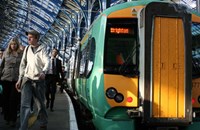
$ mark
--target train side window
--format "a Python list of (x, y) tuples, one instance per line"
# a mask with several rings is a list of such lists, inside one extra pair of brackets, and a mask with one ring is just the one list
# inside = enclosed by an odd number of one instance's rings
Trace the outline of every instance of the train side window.
[(95, 39), (93, 38), (89, 40), (87, 45), (85, 47), (80, 53), (80, 61), (79, 72), (79, 76), (83, 78), (84, 77), (89, 77), (89, 75), (90, 75), (93, 68), (95, 53)]
[(86, 67), (87, 67), (86, 70), (86, 77), (89, 77), (92, 71), (94, 63), (96, 49), (95, 48), (95, 39), (93, 38), (89, 40), (88, 49), (87, 61), (86, 64), (87, 62)]
[(81, 51), (80, 54), (80, 62), (79, 71), (79, 75), (80, 77), (84, 77), (85, 68), (86, 62), (86, 53), (85, 49)]

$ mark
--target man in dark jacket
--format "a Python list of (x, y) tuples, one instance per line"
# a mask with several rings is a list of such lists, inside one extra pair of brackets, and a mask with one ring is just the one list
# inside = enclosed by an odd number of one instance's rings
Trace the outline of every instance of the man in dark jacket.
[[(49, 108), (49, 104), (50, 106), (50, 111), (54, 112), (53, 106), (54, 108), (55, 93), (56, 95), (57, 85), (56, 87), (57, 83), (57, 82), (61, 82), (61, 80), (65, 78), (64, 77), (62, 70), (62, 63), (60, 59), (56, 58), (58, 54), (58, 51), (55, 47), (52, 51), (51, 61), (51, 65), (50, 69), (46, 75), (46, 100), (47, 100), (46, 104), (46, 108)], [(48, 97), (51, 96), (50, 98)]]

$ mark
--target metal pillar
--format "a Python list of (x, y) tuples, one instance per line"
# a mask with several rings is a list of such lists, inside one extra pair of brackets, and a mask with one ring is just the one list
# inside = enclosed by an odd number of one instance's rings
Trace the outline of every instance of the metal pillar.
[(200, 14), (200, 0), (196, 0), (196, 8), (197, 12), (199, 12)]

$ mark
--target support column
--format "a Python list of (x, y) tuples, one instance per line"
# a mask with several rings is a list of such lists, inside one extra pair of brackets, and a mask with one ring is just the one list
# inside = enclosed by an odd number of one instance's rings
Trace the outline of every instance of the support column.
[(200, 14), (200, 1), (198, 0), (196, 0), (196, 6), (197, 12), (199, 12)]

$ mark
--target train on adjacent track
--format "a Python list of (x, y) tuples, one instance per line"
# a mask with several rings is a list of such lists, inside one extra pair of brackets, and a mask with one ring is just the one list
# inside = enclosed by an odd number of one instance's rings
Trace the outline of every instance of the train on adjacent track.
[(69, 60), (68, 71), (67, 91), (71, 96), (79, 105), (79, 109), (82, 114), (86, 116), (87, 121), (92, 121), (96, 130), (149, 130), (198, 130), (200, 125), (200, 58), (200, 31), (195, 28), (200, 26), (200, 15), (190, 10), (185, 6), (167, 1), (157, 1), (141, 0), (137, 1), (128, 2), (110, 7), (100, 14), (93, 23), (88, 31), (81, 41), (77, 50), (73, 52), (73, 57)]

